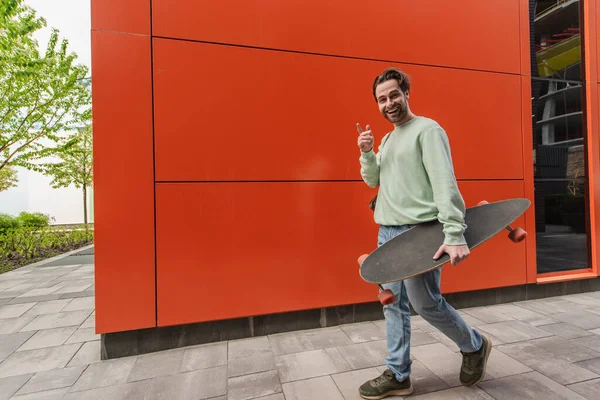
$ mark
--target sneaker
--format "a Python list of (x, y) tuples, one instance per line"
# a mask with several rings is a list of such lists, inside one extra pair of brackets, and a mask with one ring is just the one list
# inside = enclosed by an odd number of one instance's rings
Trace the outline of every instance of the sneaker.
[(395, 395), (404, 396), (412, 394), (413, 388), (409, 377), (401, 382), (398, 381), (390, 370), (386, 370), (383, 374), (378, 377), (363, 384), (359, 389), (359, 393), (364, 399), (375, 400), (386, 398), (384, 397)]
[(482, 335), (483, 342), (480, 350), (472, 353), (462, 353), (463, 359), (460, 375), (460, 381), (465, 386), (471, 386), (481, 382), (485, 375), (488, 358), (492, 349), (492, 343), (489, 339)]

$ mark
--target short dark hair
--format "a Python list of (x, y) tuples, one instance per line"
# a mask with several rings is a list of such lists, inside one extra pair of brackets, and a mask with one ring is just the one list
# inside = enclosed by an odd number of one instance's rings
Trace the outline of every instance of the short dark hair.
[(377, 102), (376, 91), (376, 87), (384, 82), (392, 79), (397, 81), (401, 91), (404, 93), (410, 90), (410, 80), (406, 73), (396, 68), (388, 68), (381, 74), (375, 78), (373, 85), (373, 96)]

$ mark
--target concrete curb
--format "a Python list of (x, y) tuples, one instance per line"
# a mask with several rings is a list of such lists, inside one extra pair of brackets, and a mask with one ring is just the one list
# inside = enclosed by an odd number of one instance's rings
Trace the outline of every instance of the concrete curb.
[(92, 244), (62, 254), (43, 260), (37, 262), (32, 264), (27, 265), (17, 269), (18, 270), (24, 270), (33, 269), (55, 261), (65, 258), (81, 251), (89, 249), (95, 246)]

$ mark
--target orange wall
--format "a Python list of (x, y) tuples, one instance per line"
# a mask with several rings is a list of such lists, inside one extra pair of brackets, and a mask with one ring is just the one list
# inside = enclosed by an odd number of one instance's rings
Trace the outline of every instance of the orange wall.
[[(468, 207), (484, 199), (489, 201), (526, 196), (533, 201), (529, 69), (527, 0), (466, 1), (461, 7), (440, 0), (422, 0), (405, 9), (405, 2), (292, 0), (286, 2), (227, 0), (222, 1), (168, 0), (150, 0), (92, 1), (96, 198), (96, 326), (99, 333), (355, 303), (376, 300), (377, 288), (360, 280), (356, 257), (375, 248), (377, 228), (366, 205), (375, 192), (360, 181), (355, 123), (371, 124), (378, 142), (390, 127), (379, 114), (370, 89), (375, 76), (390, 65), (405, 69), (414, 80), (410, 106), (418, 114), (437, 119), (449, 134), (457, 177)], [(449, 292), (522, 284), (536, 279), (533, 207), (517, 223), (530, 231), (530, 239), (515, 246), (501, 234), (473, 252), (465, 264), (444, 268), (442, 290)]]

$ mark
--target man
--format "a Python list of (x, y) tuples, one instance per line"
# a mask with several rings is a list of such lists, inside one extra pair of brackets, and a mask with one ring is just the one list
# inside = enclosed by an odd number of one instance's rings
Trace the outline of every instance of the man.
[[(394, 125), (394, 129), (384, 136), (377, 154), (373, 152), (374, 139), (368, 124), (365, 131), (357, 123), (358, 145), (361, 151), (360, 161), (363, 180), (371, 187), (379, 187), (374, 214), (375, 222), (379, 224), (378, 247), (413, 225), (437, 219), (442, 223), (445, 238), (433, 258), (437, 259), (446, 252), (450, 257), (452, 265), (456, 265), (469, 256), (469, 250), (463, 235), (466, 228), (464, 221), (465, 205), (455, 178), (448, 139), (444, 130), (434, 120), (413, 114), (409, 108), (410, 83), (408, 78), (402, 71), (392, 68), (385, 71), (374, 80), (373, 93), (381, 114)], [(487, 361), (492, 348), (491, 341), (470, 327), (440, 294), (441, 267), (432, 271), (404, 281), (383, 285), (384, 289), (391, 289), (396, 297), (394, 303), (383, 307), (386, 325), (388, 356), (385, 360), (388, 369), (380, 376), (364, 383), (359, 389), (360, 396), (367, 399), (379, 399), (392, 395), (410, 395), (413, 390), (410, 378), (411, 369), (410, 350), (410, 321), (409, 300), (416, 312), (456, 343), (464, 357), (460, 372), (460, 380), (464, 386), (476, 385), (484, 378)]]

